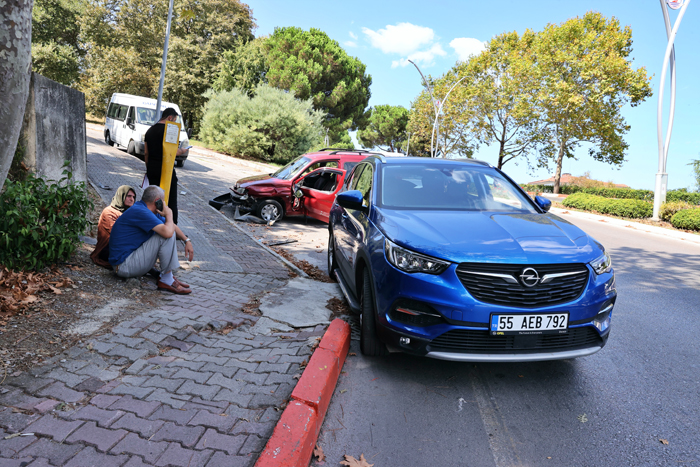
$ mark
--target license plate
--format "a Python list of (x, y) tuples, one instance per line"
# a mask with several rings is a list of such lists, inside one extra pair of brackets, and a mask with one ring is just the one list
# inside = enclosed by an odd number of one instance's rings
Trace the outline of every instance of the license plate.
[(494, 336), (503, 335), (525, 335), (548, 334), (563, 334), (568, 332), (568, 313), (555, 313), (551, 314), (523, 314), (519, 315), (503, 314), (492, 314), (490, 322), (490, 334)]

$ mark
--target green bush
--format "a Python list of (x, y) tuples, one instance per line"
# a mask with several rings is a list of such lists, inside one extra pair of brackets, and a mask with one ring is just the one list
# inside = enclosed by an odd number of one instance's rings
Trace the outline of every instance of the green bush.
[[(617, 199), (626, 199), (653, 200), (654, 195), (653, 191), (647, 190), (638, 190), (627, 188), (605, 187), (591, 187), (585, 188), (574, 185), (562, 185), (560, 188), (560, 193), (569, 195), (577, 193), (582, 193)], [(550, 193), (554, 190), (552, 186), (538, 185), (521, 185), (527, 191)]]
[(700, 230), (700, 208), (694, 208), (690, 209), (682, 210), (673, 215), (670, 221), (673, 226), (679, 229), (690, 230)]
[(65, 176), (58, 183), (48, 184), (42, 179), (30, 174), (23, 180), (17, 181), (7, 180), (0, 196), (0, 264), (10, 269), (29, 269), (36, 270), (69, 258), (79, 243), (79, 235), (83, 233), (89, 224), (87, 216), (94, 206), (87, 193), (84, 183), (72, 183), (72, 173), (64, 171)]
[(653, 207), (651, 203), (646, 201), (634, 199), (614, 199), (583, 193), (577, 193), (567, 197), (562, 203), (564, 206), (618, 216), (628, 218), (650, 218), (653, 212)]
[(686, 202), (692, 205), (700, 205), (700, 192), (689, 192), (684, 189), (679, 190), (667, 191), (666, 202), (681, 201)]
[(684, 201), (671, 201), (662, 204), (660, 208), (659, 215), (660, 218), (665, 221), (669, 221), (676, 213), (682, 210), (687, 209), (693, 208), (693, 205)]
[(243, 91), (236, 89), (209, 94), (210, 99), (205, 106), (199, 137), (209, 147), (234, 155), (239, 155), (282, 163), (288, 162), (321, 142), (324, 134), (321, 124), (324, 117), (322, 112), (314, 110), (311, 99), (303, 101), (294, 98), (291, 93), (264, 85), (256, 87), (255, 95), (251, 98)]

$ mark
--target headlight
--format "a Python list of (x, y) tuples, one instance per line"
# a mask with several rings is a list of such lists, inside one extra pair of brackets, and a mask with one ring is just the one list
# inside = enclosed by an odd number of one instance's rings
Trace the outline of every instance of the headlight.
[(610, 256), (606, 251), (602, 256), (593, 261), (589, 263), (593, 269), (598, 275), (603, 274), (609, 272), (612, 268), (612, 261)]
[(387, 239), (385, 242), (386, 257), (391, 264), (397, 268), (405, 272), (412, 273), (420, 272), (432, 274), (441, 274), (451, 263), (424, 255), (416, 253), (400, 247)]

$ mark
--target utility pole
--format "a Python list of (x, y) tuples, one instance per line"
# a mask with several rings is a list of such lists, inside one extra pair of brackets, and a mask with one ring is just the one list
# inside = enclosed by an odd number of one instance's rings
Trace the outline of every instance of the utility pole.
[[(424, 84), (429, 93), (433, 107), (435, 115), (435, 119), (437, 120), (439, 115), (439, 106), (433, 95), (432, 89), (430, 85), (425, 78), (423, 74), (417, 65), (411, 60), (406, 60), (409, 62), (414, 65), (414, 66), (422, 77)], [(432, 133), (431, 135), (431, 147), (430, 152), (431, 158), (435, 157), (433, 153), (433, 148)]]
[(159, 86), (156, 109), (156, 123), (160, 120), (161, 113), (161, 109), (162, 95), (166, 70), (166, 66), (169, 42), (169, 38), (171, 26), (171, 21), (173, 8), (173, 4), (174, 0), (170, 0), (169, 5), (169, 10), (168, 14), (166, 32), (162, 62)]
[[(657, 131), (659, 164), (655, 182), (654, 202), (652, 219), (658, 221), (660, 208), (665, 201), (668, 183), (668, 175), (666, 171), (666, 166), (672, 130), (675, 107), (676, 87), (675, 57), (674, 42), (682, 19), (691, 0), (660, 0), (668, 40), (661, 73), (659, 88), (659, 97), (657, 111)], [(670, 64), (671, 71), (671, 95), (668, 126), (665, 139), (663, 138), (662, 123), (663, 98), (666, 74)], [(680, 11), (672, 29), (666, 4), (672, 9)]]

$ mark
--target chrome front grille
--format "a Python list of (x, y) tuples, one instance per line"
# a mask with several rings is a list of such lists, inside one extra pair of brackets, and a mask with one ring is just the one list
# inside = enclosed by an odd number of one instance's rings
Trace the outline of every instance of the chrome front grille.
[(522, 308), (534, 308), (550, 306), (570, 302), (579, 297), (587, 284), (589, 271), (585, 264), (539, 264), (531, 265), (479, 263), (461, 263), (456, 270), (457, 276), (467, 290), (475, 299), (485, 303)]

